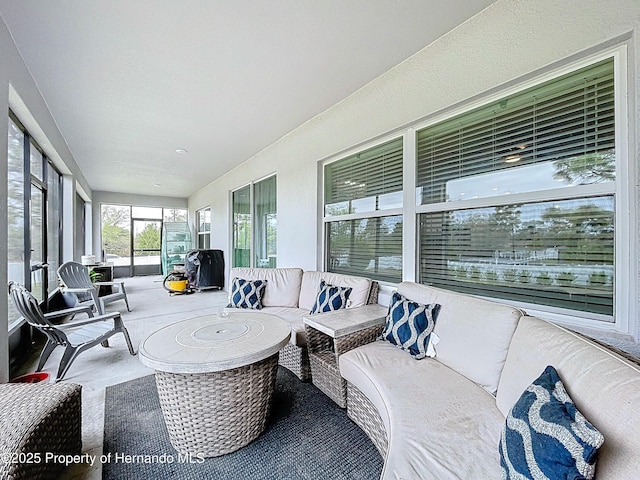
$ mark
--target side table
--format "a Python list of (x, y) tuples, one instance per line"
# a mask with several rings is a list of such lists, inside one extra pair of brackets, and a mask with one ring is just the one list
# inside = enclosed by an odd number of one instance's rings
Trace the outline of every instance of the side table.
[(312, 381), (319, 389), (333, 400), (342, 408), (346, 408), (346, 381), (340, 376), (339, 367), (339, 355), (357, 347), (375, 341), (382, 331), (387, 313), (387, 308), (380, 305), (374, 304), (360, 307), (338, 310), (304, 317), (304, 323), (311, 367)]

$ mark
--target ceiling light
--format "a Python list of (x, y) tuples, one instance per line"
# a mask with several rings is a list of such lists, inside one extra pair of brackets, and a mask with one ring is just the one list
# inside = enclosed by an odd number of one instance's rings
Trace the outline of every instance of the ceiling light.
[(152, 186), (159, 188), (161, 187), (161, 185), (157, 183)]
[(186, 149), (182, 148), (178, 148), (174, 151), (179, 154), (186, 154), (189, 152)]
[(521, 160), (521, 159), (520, 155), (514, 154), (513, 155), (509, 155), (505, 157), (505, 163), (515, 163)]

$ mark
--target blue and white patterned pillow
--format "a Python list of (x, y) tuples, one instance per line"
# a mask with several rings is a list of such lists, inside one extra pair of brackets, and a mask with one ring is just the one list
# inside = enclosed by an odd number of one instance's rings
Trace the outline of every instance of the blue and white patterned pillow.
[(319, 287), (315, 302), (310, 312), (312, 314), (332, 311), (341, 309), (347, 307), (349, 297), (352, 291), (352, 287), (343, 287), (331, 285), (322, 280)]
[(397, 292), (394, 292), (391, 299), (384, 329), (382, 333), (382, 338), (407, 351), (416, 359), (421, 359), (426, 356), (430, 338), (440, 309), (440, 304), (423, 305), (410, 300)]
[(525, 391), (510, 411), (505, 422), (499, 446), (502, 479), (536, 479), (540, 478), (594, 479), (598, 448), (604, 443), (604, 437), (578, 410), (566, 391), (555, 367), (549, 366)]
[(258, 310), (262, 309), (262, 299), (267, 284), (267, 280), (247, 280), (238, 278), (234, 278), (232, 282), (232, 288), (228, 307), (256, 309)]

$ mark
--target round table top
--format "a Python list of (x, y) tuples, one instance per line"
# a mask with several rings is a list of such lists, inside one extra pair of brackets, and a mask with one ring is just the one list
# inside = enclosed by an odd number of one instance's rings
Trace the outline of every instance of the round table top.
[(201, 373), (221, 371), (248, 365), (269, 357), (277, 352), (289, 342), (291, 329), (288, 323), (274, 315), (250, 311), (230, 312), (226, 317), (215, 315), (194, 318), (169, 325), (154, 332), (141, 343), (139, 350), (139, 358), (143, 364), (156, 370), (173, 373)]

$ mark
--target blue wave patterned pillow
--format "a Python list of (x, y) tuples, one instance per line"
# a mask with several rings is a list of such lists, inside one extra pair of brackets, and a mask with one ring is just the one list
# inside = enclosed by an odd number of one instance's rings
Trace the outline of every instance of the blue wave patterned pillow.
[(525, 391), (508, 414), (499, 445), (502, 479), (594, 479), (598, 448), (604, 443), (604, 437), (578, 410), (566, 391), (555, 367), (549, 366)]
[(391, 299), (384, 329), (382, 333), (382, 338), (407, 351), (416, 359), (423, 359), (426, 355), (430, 337), (435, 325), (440, 308), (439, 304), (424, 305), (410, 300), (397, 292), (394, 292)]
[(262, 309), (262, 299), (267, 284), (267, 280), (247, 280), (238, 278), (234, 278), (232, 282), (232, 287), (229, 306), (228, 307), (256, 309), (258, 310)]
[(331, 285), (322, 280), (319, 287), (315, 302), (309, 314), (313, 314), (338, 310), (347, 307), (349, 297), (352, 291), (352, 287), (343, 287)]

